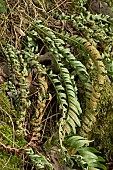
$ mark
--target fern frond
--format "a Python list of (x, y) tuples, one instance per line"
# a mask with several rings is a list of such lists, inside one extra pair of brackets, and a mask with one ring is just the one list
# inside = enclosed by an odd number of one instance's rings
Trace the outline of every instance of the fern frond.
[(80, 166), (85, 170), (87, 166), (88, 169), (95, 168), (95, 170), (97, 170), (101, 168), (101, 169), (106, 170), (106, 167), (100, 162), (105, 162), (105, 161), (102, 157), (95, 155), (99, 153), (96, 149), (92, 147), (88, 147), (89, 143), (91, 142), (93, 142), (88, 140), (83, 137), (79, 136), (71, 136), (73, 137), (69, 137), (66, 141), (66, 142), (69, 146), (71, 148), (75, 149), (75, 153), (77, 154), (74, 154), (74, 150), (71, 156), (76, 159), (76, 162), (77, 160), (79, 166)]
[(44, 170), (45, 168), (49, 168), (49, 170), (53, 170), (53, 168), (52, 164), (48, 161), (46, 157), (40, 153), (35, 154), (32, 148), (27, 149), (25, 150), (27, 155), (29, 155), (30, 158), (33, 163), (34, 163), (35, 167), (39, 169), (39, 168)]
[[(26, 134), (25, 127), (23, 127), (27, 116), (27, 109), (30, 107), (31, 103), (30, 99), (29, 98), (29, 86), (31, 82), (27, 82), (27, 78), (32, 71), (32, 68), (36, 68), (39, 72), (40, 73), (39, 77), (38, 78), (41, 79), (42, 77), (40, 77), (43, 73), (44, 72), (40, 69), (41, 67), (41, 66), (38, 62), (37, 57), (33, 52), (34, 49), (33, 44), (33, 40), (28, 38), (28, 46), (31, 48), (26, 47), (24, 50), (20, 51), (16, 49), (12, 46), (8, 44), (6, 48), (4, 48), (4, 52), (6, 56), (9, 63), (10, 73), (11, 74), (9, 78), (8, 85), (8, 90), (11, 91), (13, 98), (13, 102), (14, 106), (17, 111), (18, 115), (18, 121), (17, 119), (18, 128), (17, 132), (21, 134), (24, 132), (25, 136)], [(44, 83), (45, 83), (43, 86), (43, 81), (41, 80), (40, 81), (40, 89), (42, 94), (38, 96), (39, 98), (42, 95), (45, 95), (46, 92), (44, 91), (47, 91), (47, 83), (45, 80)], [(41, 116), (43, 117), (41, 113), (40, 118), (40, 122), (41, 120)], [(37, 115), (38, 113), (38, 107), (37, 109)], [(43, 100), (43, 102), (47, 102), (45, 101)], [(18, 83), (18, 87), (17, 85)], [(44, 73), (45, 75), (45, 72)], [(44, 78), (44, 75), (43, 77)], [(43, 98), (44, 96), (42, 97)]]
[[(71, 132), (76, 133), (76, 126), (80, 126), (80, 122), (79, 118), (78, 118), (82, 111), (76, 95), (76, 92), (71, 79), (70, 74), (68, 70), (65, 66), (66, 65), (62, 64), (62, 60), (65, 59), (65, 54), (67, 57), (70, 53), (71, 56), (71, 53), (68, 49), (67, 54), (63, 45), (65, 44), (63, 40), (62, 39), (58, 39), (54, 33), (50, 28), (46, 27), (38, 22), (35, 25), (35, 27), (40, 34), (44, 34), (45, 37), (46, 35), (45, 40), (46, 44), (48, 44), (49, 51), (51, 52), (56, 62), (60, 72), (60, 76), (62, 80), (62, 82), (65, 87), (66, 92), (67, 96), (68, 104), (68, 109), (66, 117), (63, 114), (63, 119), (61, 120), (60, 131), (60, 137), (63, 141), (64, 140), (65, 134), (65, 132), (69, 134)], [(85, 70), (85, 74), (86, 72), (87, 71), (84, 69), (82, 69), (81, 70), (79, 66), (78, 72), (83, 71)], [(74, 56), (72, 56), (71, 58), (72, 64), (74, 61)], [(76, 61), (75, 63), (76, 65), (75, 67), (79, 65)], [(34, 24), (33, 25), (34, 27)]]
[(48, 74), (48, 76), (54, 86), (54, 87), (56, 91), (57, 97), (60, 105), (59, 107), (61, 110), (62, 108), (64, 112), (67, 112), (68, 105), (67, 100), (67, 98), (64, 87), (62, 86), (61, 82), (58, 77), (58, 76), (52, 73)]
[[(76, 125), (80, 126), (80, 122), (78, 117), (80, 113), (79, 114), (79, 109), (80, 107), (75, 95), (75, 91), (74, 91), (73, 87), (69, 74), (68, 70), (62, 66), (60, 69), (60, 70), (64, 84), (66, 89), (65, 89), (66, 91), (68, 103), (68, 108), (67, 105), (66, 97), (63, 93), (64, 89), (61, 85), (59, 86), (60, 83), (58, 79), (56, 79), (56, 76), (52, 77), (53, 78), (52, 81), (55, 86), (56, 84), (55, 88), (58, 95), (59, 97), (60, 95), (60, 100), (63, 112), (63, 116), (61, 120), (60, 121), (60, 128), (59, 133), (60, 139), (64, 140), (65, 134), (65, 132), (69, 134), (71, 132), (71, 128), (72, 128), (74, 133), (76, 133), (75, 126), (76, 128)], [(60, 87), (61, 89), (58, 88)]]
[[(64, 67), (64, 66), (61, 62), (61, 57), (60, 59), (61, 55), (63, 57), (61, 53), (60, 55), (58, 51), (57, 54), (57, 56), (54, 52), (54, 48), (49, 50), (52, 52), (59, 67), (60, 72), (61, 76), (62, 79), (65, 86), (66, 93), (67, 95), (68, 105), (68, 109), (67, 116), (66, 116), (64, 121), (64, 118), (61, 122), (61, 126), (59, 127), (62, 127), (62, 133), (66, 133), (65, 132), (69, 134), (71, 131), (69, 127), (71, 127), (74, 133), (76, 133), (76, 128), (75, 130), (76, 125), (79, 126), (80, 126), (80, 122), (78, 117), (81, 113), (81, 110), (80, 105), (77, 100), (75, 89), (74, 90), (73, 85), (68, 69)], [(63, 139), (65, 137), (61, 136), (63, 137), (59, 136)], [(56, 47), (55, 51), (57, 49)], [(65, 121), (65, 123), (63, 122)]]
[[(102, 61), (102, 57), (97, 49), (92, 45), (85, 39), (77, 35), (72, 36), (74, 37), (67, 37), (67, 41), (73, 45), (78, 43), (80, 45), (81, 43), (81, 46), (85, 52), (89, 53), (90, 56), (96, 67), (98, 71), (97, 76), (97, 82), (98, 82), (96, 86), (92, 88), (93, 87), (89, 84), (91, 83), (84, 83), (84, 85), (86, 89), (86, 91), (89, 91), (88, 93), (89, 99), (89, 103), (90, 103), (88, 111), (87, 109), (85, 110), (87, 111), (83, 118), (83, 128), (80, 128), (84, 130), (84, 135), (88, 133), (90, 131), (93, 121), (95, 121), (95, 116), (98, 114), (96, 110), (97, 108), (97, 104), (99, 100), (100, 96), (100, 93), (102, 89), (102, 87), (106, 79), (105, 74), (106, 76), (106, 72), (107, 73), (104, 65)], [(89, 90), (90, 87), (90, 91)], [(92, 124), (91, 122), (92, 120)]]
[[(8, 44), (6, 48), (4, 48), (4, 52), (6, 56), (9, 63), (11, 73), (10, 78), (8, 82), (8, 85), (9, 91), (13, 92), (14, 102), (18, 103), (15, 105), (14, 106), (16, 110), (18, 108), (17, 112), (20, 112), (20, 114), (18, 114), (19, 118), (17, 122), (19, 129), (21, 129), (21, 132), (19, 133), (26, 133), (24, 127), (23, 129), (22, 125), (25, 120), (25, 116), (26, 116), (27, 109), (30, 105), (30, 101), (27, 99), (28, 93), (26, 80), (26, 76), (28, 76), (28, 71), (24, 62), (24, 60), (23, 56), (20, 51), (16, 49), (11, 45)], [(18, 81), (18, 85), (20, 86), (20, 91), (18, 92), (15, 82), (16, 81)], [(19, 54), (19, 58), (18, 56)]]
[[(41, 125), (43, 117), (45, 113), (45, 109), (47, 104), (47, 95), (48, 93), (47, 92), (48, 88), (47, 79), (45, 72), (45, 70), (43, 68), (39, 67), (37, 67), (37, 71), (36, 71), (37, 73), (35, 77), (35, 81), (37, 85), (37, 89), (34, 90), (34, 91), (36, 90), (36, 92), (35, 92), (37, 97), (35, 97), (35, 100), (37, 100), (36, 104), (33, 104), (33, 105), (35, 112), (35, 113), (32, 119), (33, 133), (34, 131), (35, 135), (39, 137), (40, 135)], [(32, 91), (32, 89), (31, 91), (31, 96), (34, 95)], [(31, 85), (31, 89), (34, 87), (32, 87)], [(48, 99), (50, 96), (48, 95)]]

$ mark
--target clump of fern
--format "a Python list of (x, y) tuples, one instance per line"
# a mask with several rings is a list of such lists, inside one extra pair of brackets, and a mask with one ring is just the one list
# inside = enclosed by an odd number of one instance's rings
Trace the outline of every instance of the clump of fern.
[[(46, 150), (45, 144), (50, 150), (49, 157), (53, 157), (52, 151), (58, 153), (54, 149), (54, 145), (57, 149), (61, 156), (58, 157), (58, 168), (62, 165), (71, 168), (76, 168), (73, 166), (77, 163), (83, 170), (92, 168), (99, 169), (106, 169), (104, 165), (104, 160), (100, 157), (96, 155), (100, 154), (93, 148), (89, 147), (90, 141), (82, 136), (89, 137), (88, 133), (92, 130), (92, 126), (96, 120), (96, 116), (99, 114), (98, 109), (98, 103), (100, 99), (105, 81), (109, 80), (109, 75), (112, 79), (113, 68), (112, 70), (112, 57), (110, 56), (112, 53), (112, 35), (107, 33), (111, 32), (111, 27), (109, 28), (110, 23), (107, 17), (103, 18), (101, 15), (95, 16), (89, 13), (84, 6), (87, 2), (80, 0), (77, 8), (82, 13), (69, 16), (63, 15), (57, 16), (60, 21), (65, 20), (72, 27), (76, 34), (70, 34), (66, 31), (60, 33), (56, 32), (50, 28), (41, 21), (32, 21), (31, 26), (30, 33), (27, 37), (27, 46), (22, 50), (17, 50), (16, 48), (9, 44), (3, 50), (8, 60), (10, 71), (10, 75), (6, 88), (2, 97), (5, 96), (4, 100), (0, 101), (2, 104), (1, 111), (7, 114), (7, 116), (11, 117), (12, 125), (13, 127), (13, 121), (15, 120), (9, 110), (9, 107), (15, 113), (16, 121), (16, 129), (17, 135), (22, 136), (27, 139), (28, 145), (22, 148), (31, 160), (34, 165), (37, 169), (53, 169), (54, 165), (52, 158), (48, 159), (44, 151), (37, 151), (37, 144), (41, 143), (45, 150)], [(51, 89), (48, 93), (48, 82), (46, 74), (55, 89), (58, 103), (58, 109), (60, 117), (56, 120), (55, 134), (51, 135), (48, 126), (46, 132), (43, 122), (48, 120), (50, 117), (43, 121), (43, 117), (46, 117), (47, 102), (50, 98)], [(45, 69), (39, 64), (38, 59), (40, 51), (37, 50), (38, 56), (36, 53), (35, 48), (37, 48), (39, 38), (46, 45), (47, 49), (54, 59), (58, 69), (58, 73), (57, 74), (52, 70)], [(31, 83), (34, 83), (32, 79), (32, 71), (35, 67), (36, 72), (35, 79), (36, 92), (32, 93), (30, 91), (31, 87), (34, 88)], [(84, 100), (80, 95), (78, 84), (78, 81), (84, 91)], [(88, 66), (90, 63), (93, 68), (95, 76), (93, 80), (92, 72)], [(76, 56), (71, 49), (71, 47), (76, 48), (78, 52)], [(11, 130), (10, 139), (14, 135)], [(8, 109), (4, 103), (8, 102)], [(84, 102), (84, 108), (80, 103)], [(94, 33), (97, 28), (98, 33)], [(100, 45), (100, 50), (96, 48)], [(100, 40), (103, 44), (102, 47), (100, 43)], [(46, 142), (44, 137), (47, 136)], [(28, 115), (30, 115), (30, 121), (28, 116)], [(109, 74), (106, 74), (108, 70)], [(48, 132), (50, 136), (48, 138)], [(11, 146), (13, 144), (9, 142)], [(28, 149), (30, 145), (31, 149)]]
[[(61, 117), (58, 123), (59, 128), (55, 136), (59, 135), (58, 136), (57, 140), (62, 151), (63, 151), (67, 158), (73, 159), (73, 153), (68, 152), (68, 148), (72, 146), (75, 154), (75, 159), (79, 166), (80, 166), (84, 169), (87, 165), (88, 168), (93, 167), (101, 167), (104, 169), (106, 168), (99, 162), (104, 160), (101, 159), (89, 150), (88, 149), (89, 141), (82, 137), (78, 137), (80, 141), (76, 141), (74, 137), (78, 132), (77, 126), (78, 127), (82, 126), (80, 125), (82, 110), (79, 103), (77, 95), (77, 87), (74, 78), (77, 74), (78, 75), (82, 83), (88, 83), (89, 79), (88, 78), (88, 74), (84, 65), (74, 57), (69, 48), (65, 48), (65, 42), (61, 39), (57, 37), (51, 29), (45, 26), (41, 22), (33, 22), (33, 26), (35, 30), (31, 32), (31, 37), (28, 39), (34, 40), (41, 36), (46, 38), (42, 40), (47, 44), (49, 51), (53, 56), (56, 62), (57, 66), (59, 70), (59, 75), (56, 74), (51, 71), (47, 73), (48, 77), (53, 84), (56, 91), (57, 97), (59, 101), (59, 110), (61, 110)], [(35, 67), (38, 71), (40, 67), (38, 61), (35, 57), (36, 57), (32, 50), (30, 52), (29, 48), (34, 49), (33, 44), (21, 52), (17, 50), (12, 46), (8, 45), (4, 51), (9, 62), (10, 66), (10, 72), (13, 73), (10, 78), (8, 82), (8, 86), (9, 90), (14, 89), (15, 92), (14, 95), (13, 103), (15, 110), (17, 106), (14, 103), (18, 101), (19, 110), (16, 111), (18, 112), (17, 116), (18, 124), (17, 122), (18, 131), (22, 134), (21, 130), (24, 129), (23, 123), (27, 118), (27, 112), (30, 107), (32, 101), (30, 101), (28, 94), (29, 91), (26, 80), (26, 77), (28, 77), (32, 67)], [(36, 167), (40, 167), (45, 168), (43, 167), (47, 166), (52, 169), (52, 166), (47, 160), (41, 153), (35, 155), (34, 152), (27, 152)], [(91, 164), (89, 160), (86, 158), (86, 154), (92, 155), (92, 159), (96, 162)], [(32, 144), (33, 140), (38, 138), (37, 128), (34, 128), (34, 133), (37, 136), (33, 138), (30, 143)], [(19, 95), (18, 87), (15, 83), (15, 79), (14, 75), (16, 75), (16, 79), (20, 88), (21, 95)], [(69, 64), (74, 72), (71, 74), (68, 66)], [(80, 146), (76, 147), (77, 143), (81, 142)], [(67, 140), (68, 135), (73, 136)], [(15, 98), (15, 94), (17, 94), (19, 98)], [(76, 156), (76, 152), (78, 152), (80, 156)], [(19, 54), (20, 58), (16, 58)], [(38, 125), (38, 122), (34, 122), (34, 123)], [(70, 143), (75, 143), (74, 146)], [(78, 160), (81, 158), (80, 163)], [(65, 150), (67, 153), (69, 154), (65, 154)], [(26, 132), (24, 135), (27, 136)], [(87, 145), (87, 149), (86, 146), (84, 146)]]
[[(65, 35), (55, 33), (60, 37), (62, 37), (62, 38), (67, 40), (67, 42), (71, 45), (73, 45), (80, 49), (80, 52), (84, 59), (87, 63), (86, 66), (88, 70), (89, 70), (89, 79), (93, 79), (92, 75), (90, 73), (92, 73), (94, 69), (95, 71), (95, 76), (94, 84), (92, 87), (91, 81), (85, 84), (84, 82), (84, 85), (86, 93), (87, 102), (86, 103), (86, 111), (85, 116), (83, 119), (83, 131), (82, 135), (87, 135), (88, 131), (90, 131), (91, 127), (90, 128), (91, 120), (94, 124), (95, 120), (95, 116), (99, 113), (95, 110), (99, 110), (97, 108), (98, 101), (100, 97), (102, 89), (102, 87), (106, 81), (106, 77), (109, 81), (109, 77), (112, 81), (112, 66), (113, 68), (112, 61), (112, 20), (111, 22), (108, 16), (104, 17), (100, 14), (101, 15), (94, 15), (87, 11), (85, 7), (80, 7), (85, 11), (79, 15), (76, 15), (68, 16), (64, 14), (62, 15), (55, 14), (53, 15), (61, 20), (64, 20), (73, 27), (75, 31), (81, 30), (83, 36), (77, 35), (72, 36), (68, 33)], [(91, 69), (87, 67), (90, 62), (89, 66), (93, 68)], [(98, 46), (100, 46), (100, 50), (97, 49)], [(98, 38), (97, 35), (97, 30), (98, 32)], [(107, 74), (107, 77), (104, 76)]]
[[(48, 49), (53, 56), (55, 60), (60, 73), (57, 75), (51, 72), (47, 74), (53, 84), (57, 94), (59, 101), (59, 107), (62, 111), (62, 117), (60, 118), (59, 127), (59, 138), (60, 144), (63, 150), (65, 150), (64, 148), (64, 144), (62, 143), (66, 142), (68, 143), (66, 140), (66, 136), (74, 134), (78, 133), (76, 132), (77, 126), (81, 126), (80, 123), (80, 116), (78, 116), (82, 113), (81, 110), (80, 103), (78, 102), (77, 95), (77, 89), (76, 85), (74, 81), (74, 75), (71, 75), (71, 74), (68, 69), (68, 65), (69, 63), (73, 70), (75, 70), (75, 76), (77, 73), (80, 79), (83, 83), (88, 83), (89, 79), (88, 78), (88, 74), (85, 67), (81, 62), (77, 60), (68, 48), (65, 48), (65, 42), (61, 39), (59, 39), (55, 33), (49, 28), (45, 26), (39, 21), (40, 22), (35, 21), (34, 23), (33, 21), (33, 28), (34, 26), (36, 32), (38, 32), (40, 38), (41, 35), (43, 39), (43, 41), (47, 46), (48, 44)], [(100, 158), (93, 156), (95, 157), (94, 160), (94, 165), (93, 163), (88, 165), (88, 160), (86, 160), (87, 167), (88, 166), (97, 167), (102, 165), (98, 163), (99, 159)], [(86, 140), (87, 145), (90, 143)], [(106, 169), (105, 168), (104, 165), (102, 168)], [(84, 145), (85, 144), (81, 145), (84, 146)], [(87, 148), (86, 151), (87, 153)]]

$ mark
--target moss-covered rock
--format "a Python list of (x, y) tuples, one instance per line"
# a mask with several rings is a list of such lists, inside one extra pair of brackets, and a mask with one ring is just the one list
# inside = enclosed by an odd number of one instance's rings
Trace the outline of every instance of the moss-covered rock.
[(97, 117), (97, 120), (95, 124), (92, 129), (93, 129), (92, 132), (91, 137), (92, 135), (92, 139), (94, 139), (94, 144), (103, 154), (107, 161), (113, 161), (113, 87), (109, 85), (109, 84), (107, 81), (104, 87), (104, 88), (101, 93), (101, 97), (98, 105), (99, 113)]

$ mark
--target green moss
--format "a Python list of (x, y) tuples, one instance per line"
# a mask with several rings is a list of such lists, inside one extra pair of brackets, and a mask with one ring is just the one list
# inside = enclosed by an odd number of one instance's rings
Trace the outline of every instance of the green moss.
[(0, 169), (3, 170), (1, 169), (8, 170), (21, 170), (23, 165), (22, 166), (22, 161), (19, 157), (15, 155), (11, 155), (11, 152), (9, 155), (7, 151), (2, 150), (1, 152), (0, 150)]
[(113, 161), (113, 114), (113, 87), (109, 85), (110, 84), (106, 82), (104, 88), (101, 93), (101, 97), (98, 106), (99, 113), (97, 117), (97, 121), (92, 129), (93, 129), (92, 134), (92, 139), (94, 139), (94, 143), (95, 147), (99, 149), (103, 154), (108, 161)]
[(10, 146), (12, 149), (13, 145), (14, 142), (14, 148), (22, 148), (20, 147), (25, 146), (26, 142), (23, 137), (13, 136), (13, 130), (9, 125), (4, 122), (0, 124), (0, 141), (4, 146), (5, 144), (6, 148), (2, 148), (1, 146), (0, 157), (0, 170), (4, 169), (5, 170), (21, 170), (23, 165), (22, 164), (22, 159), (17, 156), (16, 155), (11, 153), (10, 150)]

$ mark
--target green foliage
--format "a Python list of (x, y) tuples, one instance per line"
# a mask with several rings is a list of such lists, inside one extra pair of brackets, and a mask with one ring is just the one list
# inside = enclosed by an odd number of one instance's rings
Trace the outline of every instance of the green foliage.
[[(75, 84), (73, 84), (74, 81), (73, 76), (70, 77), (68, 69), (67, 61), (75, 71), (78, 75), (83, 84), (87, 82), (88, 82), (88, 75), (85, 67), (81, 62), (76, 60), (76, 59), (73, 55), (68, 48), (65, 48), (65, 44), (63, 40), (58, 38), (57, 37), (54, 32), (50, 29), (41, 24), (41, 21), (33, 23), (33, 27), (38, 31), (40, 35), (44, 34), (45, 39), (44, 38), (46, 45), (48, 45), (49, 50), (53, 56), (56, 62), (59, 69), (60, 73), (58, 76), (54, 74), (51, 71), (48, 75), (48, 76), (53, 84), (57, 94), (57, 96), (59, 100), (60, 107), (62, 110), (62, 118), (60, 119), (59, 134), (59, 138), (61, 146), (63, 147), (63, 146), (62, 142), (65, 141), (65, 137), (67, 133), (68, 135), (73, 132), (74, 134), (76, 133), (76, 129), (75, 128), (77, 125), (80, 126), (80, 124), (78, 116), (81, 112), (80, 105), (78, 102), (77, 95), (77, 88)], [(100, 167), (104, 169), (106, 168), (103, 165), (98, 162), (103, 160), (101, 159), (91, 152), (91, 150), (89, 147), (89, 151), (85, 146), (83, 150), (83, 148), (81, 149), (79, 148), (80, 157), (84, 156), (81, 160), (83, 159), (84, 164), (87, 164), (88, 167)], [(85, 143), (89, 144), (87, 140), (81, 140), (83, 141), (78, 141), (78, 143), (82, 143), (82, 147)], [(88, 163), (87, 157), (89, 153), (90, 157), (92, 155), (91, 159)], [(83, 38), (78, 38), (79, 40), (77, 41), (81, 41), (85, 42)], [(77, 142), (75, 140), (75, 146)], [(91, 160), (94, 161), (91, 164)], [(67, 98), (68, 104), (66, 101)], [(68, 143), (68, 141), (65, 142)]]
[[(22, 134), (21, 130), (24, 132), (26, 137), (26, 129), (22, 125), (26, 118), (27, 114), (27, 108), (29, 108), (31, 104), (28, 97), (29, 92), (27, 86), (26, 77), (28, 77), (32, 67), (39, 68), (38, 60), (36, 63), (34, 52), (35, 44), (33, 40), (34, 39), (41, 36), (46, 38), (43, 39), (48, 47), (49, 51), (53, 56), (55, 60), (60, 73), (56, 75), (51, 72), (48, 73), (48, 76), (53, 84), (57, 94), (57, 98), (59, 99), (59, 108), (63, 112), (59, 122), (59, 139), (61, 148), (65, 151), (63, 140), (65, 144), (65, 138), (69, 135), (76, 134), (76, 126), (81, 127), (80, 120), (80, 116), (82, 112), (77, 96), (77, 90), (76, 83), (73, 78), (78, 74), (80, 81), (84, 84), (88, 83), (88, 74), (84, 65), (74, 57), (69, 48), (65, 48), (65, 42), (57, 37), (51, 29), (45, 26), (39, 21), (32, 24), (36, 31), (32, 31), (30, 37), (28, 37), (28, 47), (21, 51), (15, 49), (13, 46), (9, 45), (4, 50), (8, 61), (10, 65), (10, 70), (12, 74), (8, 82), (9, 83), (8, 88), (12, 90), (14, 89), (14, 102), (18, 102), (19, 120), (17, 120), (18, 130), (19, 133)], [(76, 139), (74, 136), (67, 141), (66, 142), (68, 146), (73, 148), (80, 154), (74, 157), (80, 159), (79, 165), (84, 169), (85, 169), (86, 164), (88, 168), (93, 167), (97, 167), (97, 168), (101, 166), (102, 170), (106, 168), (99, 163), (102, 159), (93, 153), (94, 150), (88, 147), (84, 147), (85, 144), (89, 145), (89, 141), (81, 137)], [(45, 156), (40, 153), (35, 155), (32, 150), (27, 150), (27, 154), (30, 156), (31, 160), (35, 163), (36, 167), (44, 169), (47, 165), (51, 170), (53, 166), (48, 162)], [(19, 94), (15, 82), (15, 78), (12, 76), (16, 75), (16, 80), (17, 78), (21, 96)], [(86, 43), (85, 40), (76, 36), (77, 41), (81, 42)], [(70, 73), (68, 65), (75, 71), (73, 75)], [(86, 158), (91, 157), (91, 160)]]
[(53, 170), (52, 164), (47, 160), (45, 156), (44, 156), (40, 153), (35, 154), (32, 149), (31, 147), (30, 149), (26, 149), (26, 152), (29, 156), (33, 162), (33, 164), (35, 164), (37, 169), (41, 169), (45, 170), (46, 168), (52, 170)]
[(113, 62), (111, 57), (111, 59), (109, 58), (104, 57), (104, 60), (105, 66), (108, 72), (109, 77), (113, 80)]
[[(48, 48), (52, 54), (56, 62), (60, 72), (60, 74), (58, 78), (58, 80), (56, 80), (57, 76), (52, 75), (52, 81), (56, 89), (58, 96), (62, 94), (66, 91), (68, 103), (68, 107), (67, 109), (67, 104), (66, 105), (62, 105), (63, 115), (63, 116), (61, 119), (60, 127), (59, 132), (60, 139), (61, 141), (64, 140), (65, 135), (65, 131), (68, 135), (71, 131), (73, 131), (73, 133), (76, 133), (76, 128), (75, 130), (76, 125), (80, 126), (80, 122), (78, 118), (82, 111), (81, 110), (80, 105), (78, 101), (76, 93), (76, 89), (77, 89), (75, 84), (73, 84), (72, 78), (68, 70), (65, 66), (68, 63), (65, 63), (66, 62), (70, 62), (72, 69), (73, 67), (80, 77), (84, 77), (83, 76), (82, 72), (87, 75), (87, 73), (84, 66), (78, 61), (76, 61), (73, 55), (70, 51), (70, 50), (66, 48), (65, 50), (64, 46), (65, 44), (63, 40), (62, 39), (58, 39), (52, 31), (52, 30), (38, 23), (33, 23), (33, 27), (35, 24), (36, 29), (43, 31), (44, 34), (48, 36), (44, 38), (47, 44), (48, 42)], [(62, 87), (59, 91), (57, 90), (59, 87), (59, 81), (63, 80), (64, 81), (60, 83), (65, 87), (65, 91), (61, 89), (64, 87)], [(65, 103), (67, 103), (66, 101), (66, 97), (64, 98), (63, 96), (63, 102)], [(61, 99), (61, 104), (62, 102), (62, 97), (57, 97)], [(67, 111), (67, 116), (65, 112), (65, 111)], [(49, 76), (51, 77), (51, 72)], [(64, 62), (63, 64), (62, 65), (62, 61)], [(65, 95), (66, 94), (62, 95), (65, 96)], [(85, 81), (87, 80), (86, 78)], [(54, 78), (55, 76), (55, 80)]]
[(17, 156), (10, 153), (9, 155), (6, 151), (1, 150), (3, 151), (1, 152), (0, 153), (0, 167), (1, 169), (10, 170), (18, 170), (22, 169), (22, 162), (21, 158), (20, 158)]
[[(7, 17), (3, 21), (3, 30), (4, 36), (7, 32), (4, 26), (8, 25), (8, 32), (11, 26), (11, 36), (6, 43), (2, 42), (1, 46), (4, 54), (7, 59), (10, 72), (9, 78), (7, 80), (1, 88), (0, 95), (0, 110), (1, 114), (0, 131), (1, 147), (4, 152), (0, 159), (1, 168), (3, 165), (2, 158), (5, 163), (7, 159), (7, 151), (11, 153), (11, 158), (7, 167), (8, 170), (13, 163), (12, 169), (16, 169), (18, 170), (24, 168), (20, 158), (18, 158), (20, 155), (24, 157), (24, 152), (27, 156), (27, 162), (25, 159), (24, 162), (28, 168), (45, 169), (61, 169), (65, 167), (69, 169), (77, 169), (76, 164), (82, 169), (106, 169), (103, 158), (97, 155), (101, 155), (94, 147), (90, 147), (90, 141), (87, 139), (91, 137), (92, 126), (96, 121), (96, 117), (102, 114), (102, 110), (100, 109), (105, 103), (104, 108), (109, 103), (109, 99), (105, 97), (103, 91), (105, 82), (108, 82), (110, 88), (113, 77), (113, 59), (112, 55), (113, 35), (112, 20), (108, 16), (94, 15), (89, 12), (84, 5), (88, 2), (85, 0), (73, 1), (74, 10), (72, 14), (73, 7), (69, 8), (69, 12), (63, 12), (65, 9), (65, 4), (62, 9), (62, 2), (59, 6), (55, 0), (55, 7), (51, 9), (48, 2), (43, 0), (43, 2), (37, 1), (38, 2), (32, 1), (28, 6), (28, 2), (23, 2), (21, 8), (19, 5), (11, 3), (8, 9), (9, 11)], [(53, 59), (53, 67), (43, 66), (39, 63), (40, 56), (43, 52), (51, 55)], [(0, 1), (0, 12), (4, 15), (7, 11), (5, 1)], [(20, 9), (24, 11), (20, 17), (18, 12)], [(15, 155), (12, 157), (12, 150), (14, 151)], [(54, 72), (54, 68), (57, 68), (57, 73)], [(18, 22), (15, 21), (11, 18), (16, 18)], [(112, 89), (108, 94), (112, 95)], [(104, 104), (103, 95), (106, 100)], [(51, 0), (50, 5), (52, 6), (53, 2)], [(16, 163), (20, 161), (20, 166)], [(23, 5), (25, 3), (25, 11)], [(39, 19), (37, 21), (37, 14)], [(38, 12), (41, 10), (40, 15)], [(23, 30), (24, 34), (21, 34)], [(112, 107), (110, 103), (110, 109)], [(53, 86), (51, 87), (51, 82)]]
[(73, 137), (69, 137), (66, 141), (66, 144), (71, 148), (69, 149), (73, 149), (74, 147), (75, 151), (76, 154), (75, 155), (73, 152), (71, 156), (77, 161), (78, 165), (82, 167), (84, 170), (89, 169), (92, 167), (96, 169), (95, 170), (99, 168), (99, 169), (101, 168), (102, 169), (106, 169), (106, 167), (102, 164), (99, 162), (103, 162), (105, 161), (102, 157), (95, 155), (99, 152), (96, 149), (89, 147), (88, 146), (91, 141), (88, 140), (80, 136), (71, 136)]
[(1, 0), (0, 3), (0, 12), (5, 14), (6, 12), (7, 14), (6, 2), (3, 0)]

